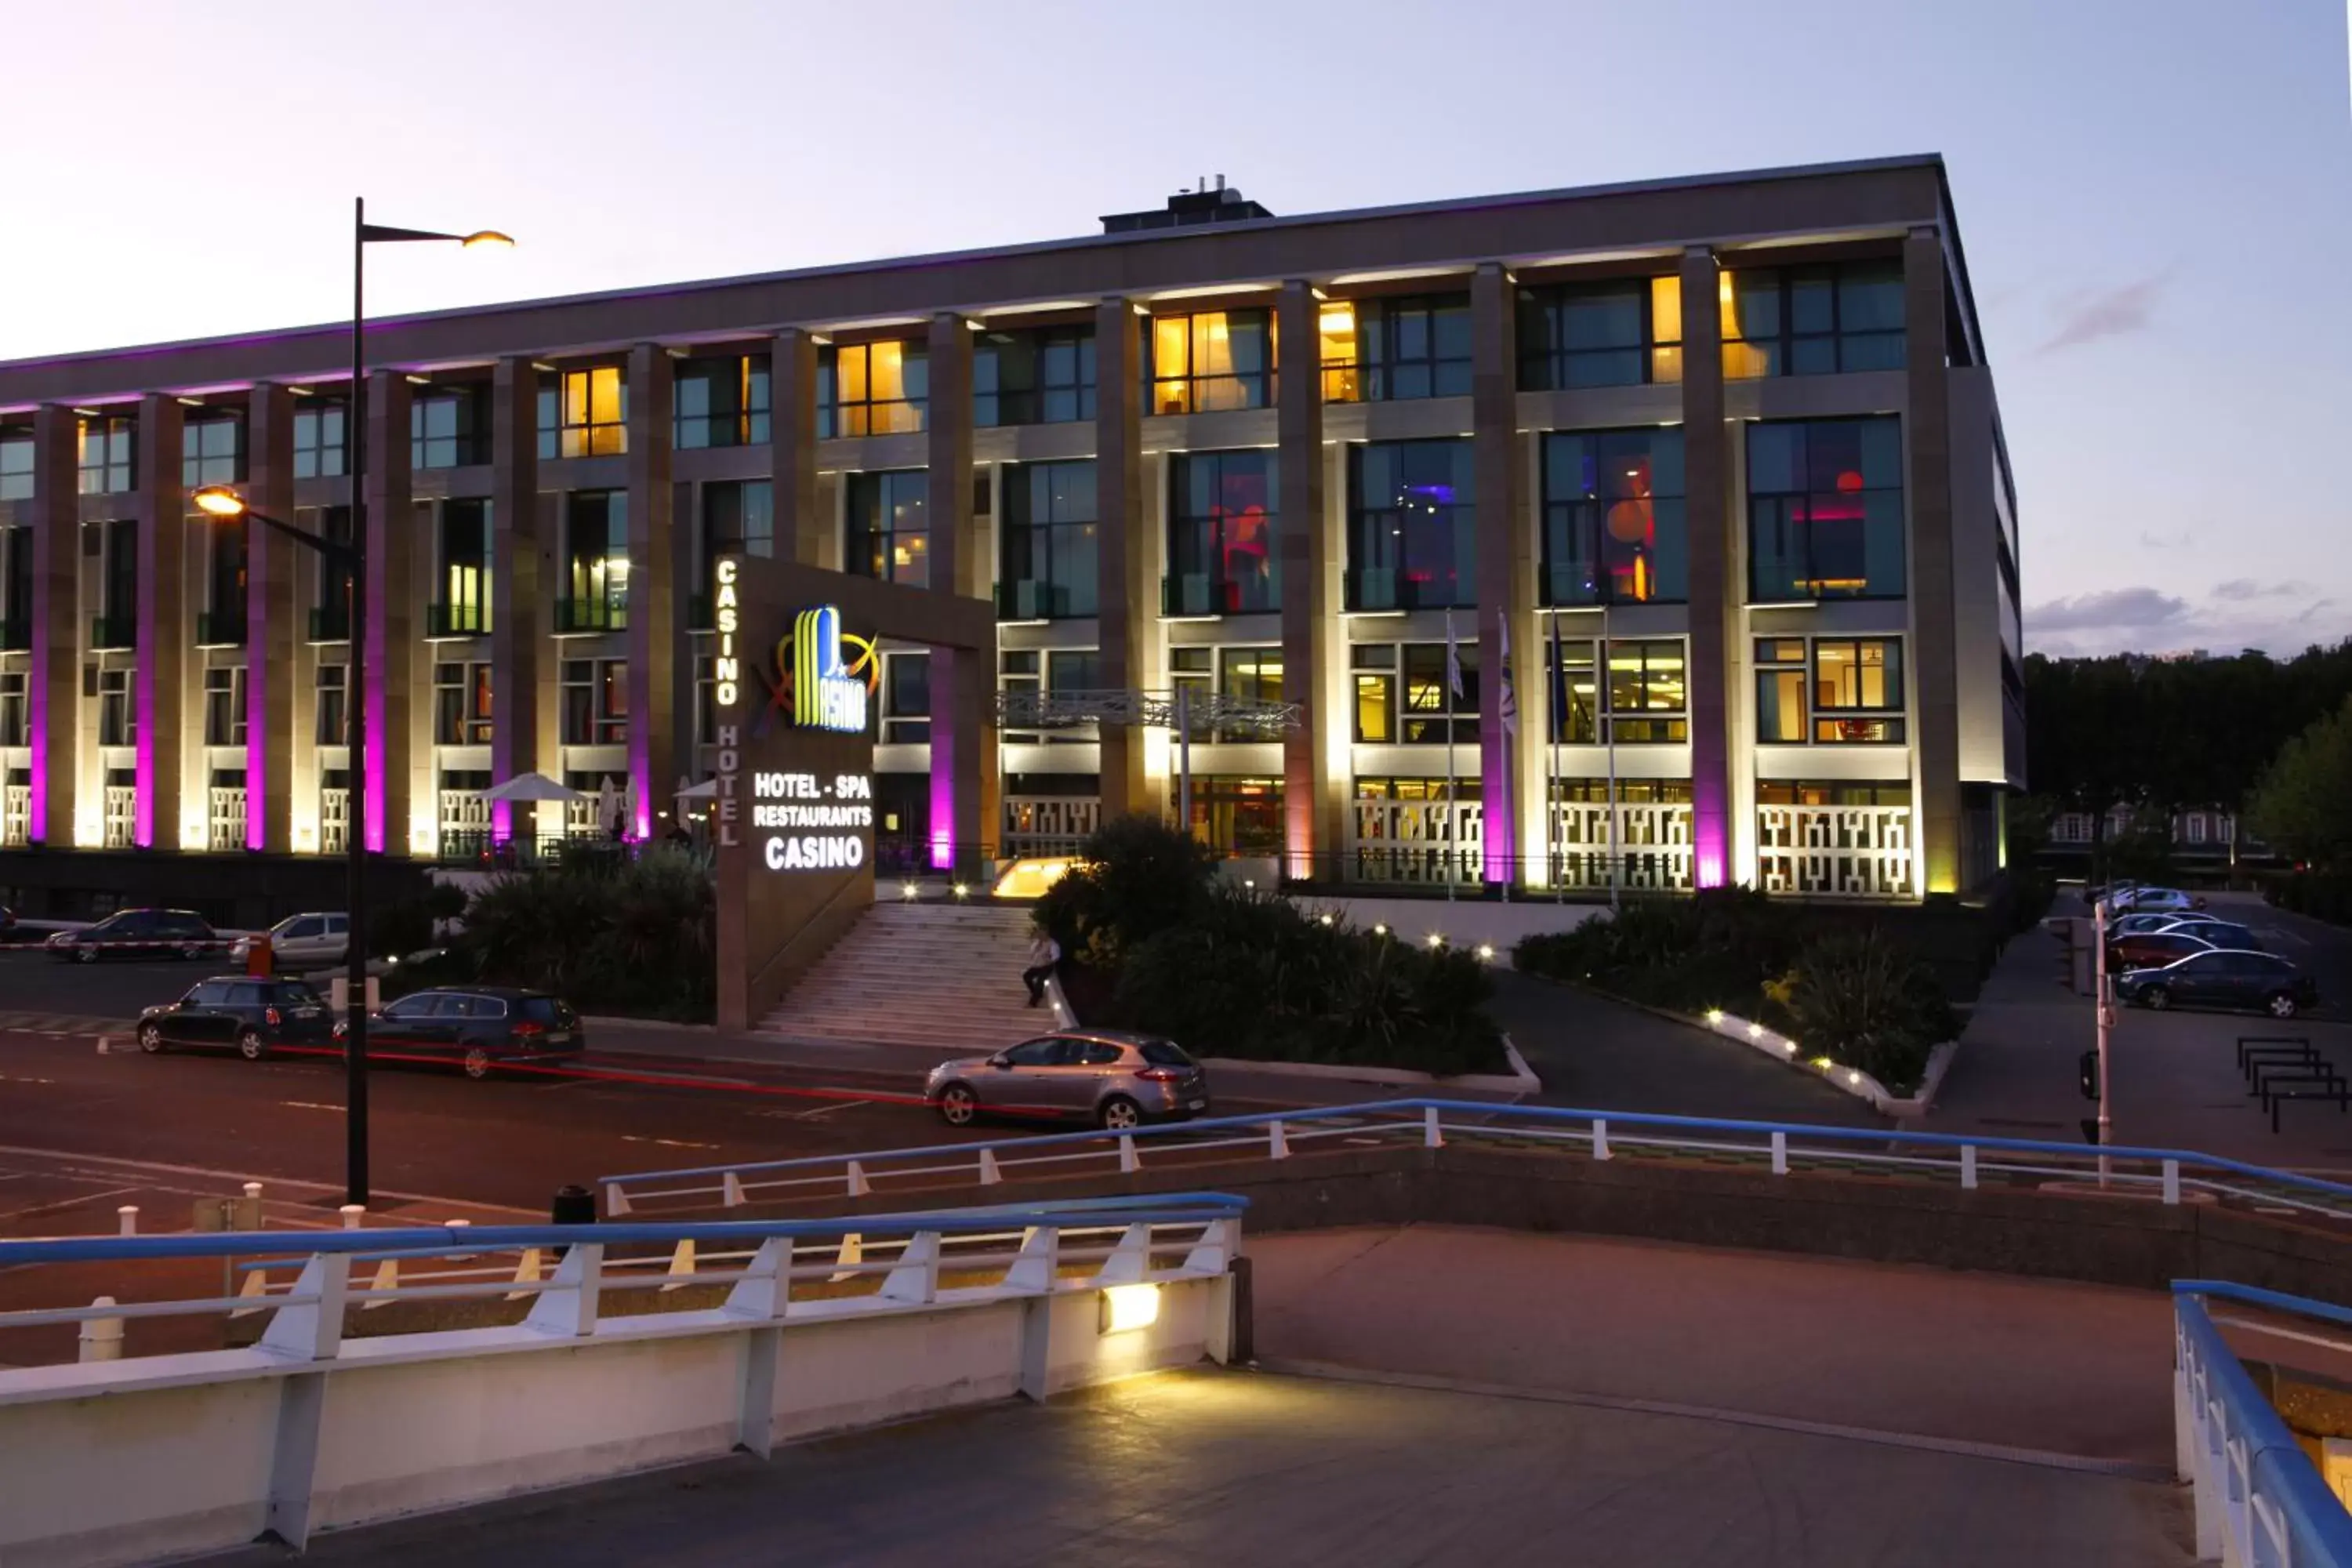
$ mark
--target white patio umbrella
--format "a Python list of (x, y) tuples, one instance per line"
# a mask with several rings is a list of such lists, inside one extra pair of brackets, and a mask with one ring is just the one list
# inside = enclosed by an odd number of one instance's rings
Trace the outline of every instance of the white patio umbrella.
[(621, 792), (611, 775), (605, 775), (602, 780), (596, 797), (596, 816), (599, 826), (609, 832), (617, 830), (621, 826), (624, 810)]
[(480, 798), (491, 802), (537, 803), (541, 802), (573, 802), (587, 799), (586, 795), (542, 774), (533, 772), (518, 775), (482, 791)]
[(676, 793), (676, 798), (682, 800), (694, 800), (715, 799), (717, 795), (717, 782), (713, 779), (704, 781), (698, 784), (688, 784), (681, 781), (681, 786)]

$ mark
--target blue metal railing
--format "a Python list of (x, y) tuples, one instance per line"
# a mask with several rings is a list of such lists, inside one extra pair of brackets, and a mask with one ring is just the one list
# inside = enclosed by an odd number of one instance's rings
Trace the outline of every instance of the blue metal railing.
[(2352, 1327), (2352, 1310), (2222, 1281), (2184, 1280), (2173, 1283), (2178, 1358), (2176, 1414), (2184, 1427), (2180, 1447), (2192, 1485), (2200, 1555), (2215, 1554), (2229, 1538), (2228, 1561), (2284, 1568), (2352, 1568), (2352, 1521), (2276, 1410), (2256, 1385), (2206, 1311), (2205, 1300), (2221, 1300)]
[(1273, 1129), (1312, 1128), (1305, 1136), (1328, 1135), (1317, 1123), (1336, 1123), (1331, 1131), (1362, 1133), (1366, 1119), (1391, 1118), (1390, 1130), (1441, 1134), (1561, 1136), (1555, 1129), (1574, 1129), (1603, 1150), (1611, 1130), (1639, 1129), (1663, 1132), (1768, 1138), (1780, 1158), (1788, 1140), (1948, 1153), (1957, 1157), (1965, 1182), (1973, 1184), (1976, 1154), (2023, 1155), (2066, 1163), (2068, 1174), (2092, 1175), (2097, 1163), (2155, 1165), (2160, 1173), (2121, 1172), (2114, 1179), (2135, 1185), (2162, 1184), (2170, 1200), (2187, 1172), (2191, 1184), (2229, 1192), (2227, 1177), (2260, 1183), (2274, 1196), (2302, 1194), (2306, 1207), (2352, 1219), (2352, 1184), (2188, 1150), (2113, 1145), (2105, 1147), (2024, 1139), (1470, 1101), (1419, 1097), (1139, 1127), (1125, 1134), (1084, 1131), (609, 1175), (598, 1179), (608, 1199), (688, 1195), (652, 1189), (680, 1182), (718, 1179), (736, 1203), (743, 1186), (795, 1184), (788, 1173), (857, 1168), (860, 1176), (916, 1173), (874, 1169), (912, 1162), (950, 1161), (963, 1169), (1036, 1163), (1086, 1145), (1103, 1155), (1159, 1139), (1195, 1147), (1234, 1147), (1265, 1141)]

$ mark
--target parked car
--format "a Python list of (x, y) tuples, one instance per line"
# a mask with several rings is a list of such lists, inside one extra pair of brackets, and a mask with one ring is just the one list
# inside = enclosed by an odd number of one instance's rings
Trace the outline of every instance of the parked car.
[[(396, 999), (368, 1014), (369, 1055), (447, 1060), (460, 1064), (469, 1079), (487, 1079), (499, 1063), (544, 1062), (577, 1056), (586, 1045), (579, 1016), (568, 1003), (541, 991), (502, 986), (434, 987)], [(344, 1025), (336, 1025), (335, 1038), (344, 1038)]]
[(2168, 931), (2137, 932), (2112, 941), (2109, 945), (2109, 970), (2114, 971), (2158, 967), (2200, 952), (2213, 951), (2218, 945), (2197, 937)]
[[(329, 966), (346, 960), (349, 945), (349, 916), (342, 912), (310, 912), (286, 917), (268, 930), (273, 962), (282, 969)], [(232, 962), (242, 963), (247, 959), (253, 939), (248, 936), (235, 940), (228, 953)]]
[(2128, 971), (2116, 981), (2116, 994), (2126, 1003), (2159, 1010), (2179, 1005), (2263, 1010), (2280, 1019), (2290, 1018), (2318, 1005), (2316, 984), (2287, 960), (2266, 952), (2215, 950), (2196, 953), (2162, 966)]
[(2184, 916), (2169, 911), (2127, 912), (2110, 921), (2108, 927), (2109, 939), (2111, 942), (2125, 936), (2163, 931), (2179, 922)]
[(45, 944), (45, 950), (58, 960), (89, 963), (103, 957), (144, 957), (174, 956), (194, 960), (217, 952), (226, 942), (202, 917), (191, 911), (153, 909), (124, 910), (79, 930), (57, 932)]
[(2193, 895), (2171, 888), (2138, 887), (2118, 897), (2128, 900), (2121, 906), (2132, 912), (2165, 912), (2184, 913), (2205, 909), (2207, 901), (2201, 895)]
[(1036, 1037), (986, 1057), (948, 1061), (932, 1069), (925, 1094), (949, 1125), (964, 1127), (984, 1113), (1084, 1119), (1108, 1130), (1129, 1130), (1150, 1120), (1180, 1119), (1206, 1113), (1210, 1103), (1206, 1071), (1174, 1042), (1155, 1037), (1108, 1030), (1084, 1030)]
[(233, 1047), (247, 1060), (260, 1060), (272, 1047), (289, 1045), (330, 1046), (332, 1037), (328, 1006), (316, 991), (300, 980), (256, 978), (239, 974), (217, 976), (198, 983), (176, 1002), (143, 1010), (137, 1024), (136, 1037), (142, 1050), (152, 1054), (172, 1047)]
[(2162, 933), (2194, 936), (2217, 948), (2243, 951), (2266, 951), (2266, 946), (2251, 928), (2236, 922), (2216, 920), (2206, 915), (2173, 919), (2157, 929)]

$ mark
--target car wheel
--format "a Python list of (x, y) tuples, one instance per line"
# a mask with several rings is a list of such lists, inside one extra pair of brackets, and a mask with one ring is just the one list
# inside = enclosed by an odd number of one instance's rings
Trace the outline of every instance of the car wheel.
[(979, 1109), (977, 1098), (972, 1089), (961, 1083), (952, 1083), (942, 1089), (938, 1097), (937, 1109), (943, 1121), (953, 1128), (971, 1125), (976, 1120)]
[(236, 1048), (239, 1055), (248, 1061), (259, 1061), (266, 1054), (266, 1045), (257, 1031), (249, 1028), (237, 1035)]
[(146, 1054), (161, 1054), (165, 1047), (159, 1025), (150, 1022), (139, 1026), (136, 1037), (139, 1048)]
[(1105, 1131), (1132, 1131), (1142, 1123), (1140, 1107), (1133, 1100), (1123, 1096), (1114, 1096), (1100, 1105), (1097, 1114), (1098, 1123)]
[(2283, 992), (2271, 995), (2266, 1005), (2270, 1016), (2284, 1020), (2294, 1017), (2299, 1009), (2295, 997), (2290, 994)]
[(76, 962), (86, 963), (94, 963), (100, 955), (97, 948), (93, 945), (85, 945), (73, 950)]
[(493, 1063), (490, 1054), (486, 1047), (477, 1046), (467, 1048), (463, 1058), (463, 1069), (467, 1077), (478, 1081), (485, 1079), (490, 1076)]
[(2161, 985), (2153, 985), (2146, 988), (2141, 994), (2141, 1002), (2151, 1010), (2166, 1010), (2170, 1005), (2170, 996), (2168, 989)]

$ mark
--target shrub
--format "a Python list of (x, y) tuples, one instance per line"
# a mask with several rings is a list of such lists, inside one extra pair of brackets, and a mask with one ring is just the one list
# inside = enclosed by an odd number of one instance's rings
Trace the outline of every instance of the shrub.
[(715, 896), (707, 867), (689, 852), (651, 848), (632, 861), (568, 866), (498, 879), (477, 894), (466, 910), (466, 930), (457, 943), (485, 981), (537, 987), (560, 994), (578, 1006), (687, 1018), (707, 1018), (715, 1001)]
[(1803, 1049), (1869, 1073), (1892, 1091), (1906, 1092), (1918, 1085), (1933, 1046), (1958, 1034), (1956, 1017), (1931, 973), (1874, 930), (1828, 934), (1809, 944), (1799, 955), (1787, 993), (1787, 1011)]
[(1080, 852), (1081, 862), (1059, 879), (1038, 902), (1035, 917), (1074, 959), (1101, 967), (1117, 967), (1123, 953), (1194, 915), (1207, 896), (1216, 863), (1211, 852), (1190, 836), (1150, 816), (1133, 815), (1106, 822), (1087, 840)]

